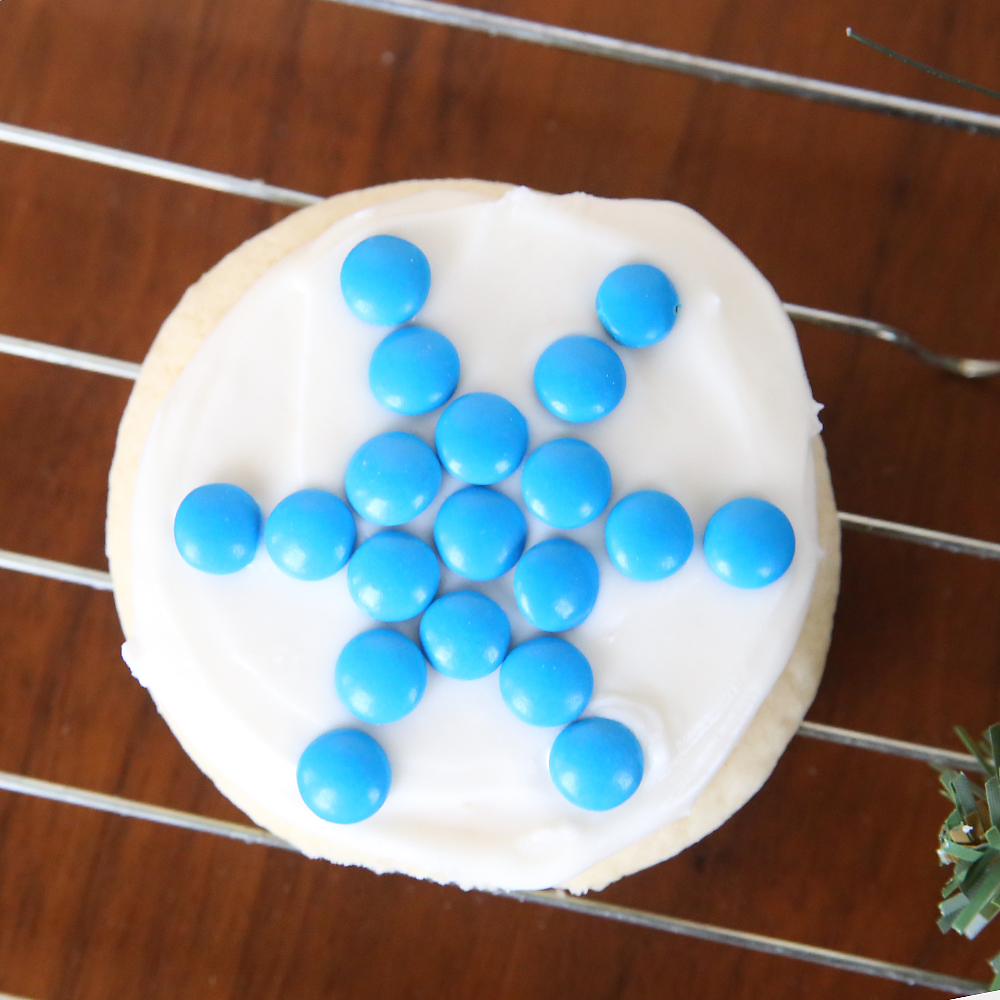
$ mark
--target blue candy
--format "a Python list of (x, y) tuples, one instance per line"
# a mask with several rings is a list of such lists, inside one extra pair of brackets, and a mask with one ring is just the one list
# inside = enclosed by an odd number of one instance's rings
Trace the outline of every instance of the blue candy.
[(539, 543), (526, 552), (516, 567), (513, 582), (515, 599), (525, 618), (534, 626), (544, 631), (555, 632), (569, 629), (581, 623), (591, 611), (597, 598), (599, 583), (599, 571), (593, 556), (582, 546), (568, 539), (556, 538)]
[(500, 668), (499, 684), (502, 697), (513, 714), (526, 723), (538, 726), (558, 726), (567, 724), (578, 717), (588, 704), (593, 690), (593, 675), (587, 658), (574, 646), (565, 640), (554, 636), (542, 636), (523, 643), (510, 652)]
[(602, 513), (610, 498), (612, 486), (611, 474), (607, 463), (597, 450), (585, 442), (572, 438), (562, 438), (545, 443), (529, 456), (522, 471), (522, 494), (529, 509), (546, 524), (563, 529), (576, 528), (589, 523)]
[(353, 313), (364, 321), (383, 326), (398, 325), (411, 319), (423, 305), (429, 292), (431, 277), (429, 262), (420, 249), (406, 240), (390, 235), (377, 235), (364, 240), (355, 246), (347, 256), (341, 269), (340, 282), (344, 299)]
[(396, 526), (407, 522), (425, 509), (432, 502), (440, 486), (442, 471), (434, 451), (420, 438), (406, 432), (394, 431), (377, 435), (358, 448), (348, 465), (345, 482), (347, 496), (354, 509), (368, 521), (384, 526)]
[(373, 536), (357, 548), (348, 565), (347, 578), (349, 591), (357, 606), (375, 620), (385, 622), (403, 621), (419, 615), (433, 600), (439, 584), (439, 566), (434, 552), (426, 543), (406, 533), (397, 531), (383, 531)]
[(510, 570), (523, 553), (527, 530), (524, 517), (516, 503), (504, 495), (484, 487), (475, 486), (461, 489), (444, 501), (435, 519), (434, 540), (440, 557), (449, 568), (467, 578), (479, 581), (491, 580)]
[(219, 575), (233, 573), (249, 564), (255, 556), (260, 536), (261, 514), (258, 505), (248, 493), (236, 485), (217, 483), (199, 487), (189, 493), (178, 507), (174, 522), (174, 538), (180, 554), (189, 565), (204, 572)]
[(676, 290), (670, 279), (659, 269), (649, 264), (633, 264), (620, 267), (608, 275), (601, 284), (597, 294), (596, 306), (599, 319), (610, 335), (626, 347), (642, 347), (652, 345), (663, 339), (673, 328), (680, 305)]
[(712, 570), (722, 579), (735, 586), (746, 589), (755, 589), (768, 585), (782, 576), (792, 562), (795, 549), (795, 538), (793, 528), (784, 513), (769, 502), (754, 498), (741, 498), (724, 505), (709, 519), (704, 538), (705, 555)]
[(419, 647), (407, 637), (390, 629), (379, 628), (357, 635), (346, 644), (337, 660), (334, 676), (335, 690), (346, 708), (361, 721), (376, 724), (395, 722), (410, 713), (420, 700), (426, 687), (427, 667)]
[(556, 737), (549, 756), (550, 775), (560, 793), (574, 805), (588, 810), (603, 811), (619, 806), (632, 795), (641, 781), (644, 769), (643, 753), (637, 739), (627, 727), (613, 720), (597, 717), (590, 717), (576, 721), (568, 726)]
[(473, 591), (464, 590), (447, 594), (432, 603), (420, 621), (420, 636), (424, 651), (431, 664), (441, 673), (459, 680), (474, 680), (488, 675), (500, 665), (507, 653), (511, 635), (510, 625), (506, 615), (496, 603), (484, 595)]
[(658, 580), (671, 575), (684, 565), (691, 553), (694, 542), (693, 528), (689, 517), (681, 504), (667, 494), (654, 490), (643, 490), (630, 494), (617, 503), (608, 516), (605, 528), (605, 541), (612, 563), (626, 576), (642, 581)]
[(464, 395), (450, 403), (438, 420), (435, 435), (437, 452), (446, 470), (463, 481), (479, 485), (488, 485), (498, 482), (513, 473), (521, 463), (527, 447), (528, 429), (526, 420), (515, 406), (501, 397), (490, 393), (478, 392)]
[(338, 729), (326, 733), (312, 742), (301, 755), (297, 770), (297, 783), (302, 798), (310, 810), (324, 820), (342, 824), (356, 823), (374, 814), (385, 801), (391, 782), (391, 769), (386, 755), (376, 740), (365, 733), (351, 729)]
[(556, 416), (573, 423), (591, 422), (608, 414), (619, 404), (626, 387), (626, 376), (623, 364), (614, 350), (601, 340), (585, 335), (570, 335), (553, 342), (540, 356), (534, 371), (534, 383), (537, 395), (545, 407)]
[(264, 541), (271, 560), (285, 573), (300, 580), (313, 581), (328, 577), (340, 570), (347, 562), (353, 550), (356, 537), (354, 520), (347, 506), (335, 495), (321, 489), (305, 489), (292, 494), (281, 501), (268, 517), (264, 529)]
[(391, 411), (407, 415), (420, 415), (441, 406), (451, 398), (459, 381), (460, 363), (457, 351), (448, 339), (436, 331), (421, 326), (409, 326), (390, 332), (374, 350), (369, 367), (369, 385), (377, 400)]

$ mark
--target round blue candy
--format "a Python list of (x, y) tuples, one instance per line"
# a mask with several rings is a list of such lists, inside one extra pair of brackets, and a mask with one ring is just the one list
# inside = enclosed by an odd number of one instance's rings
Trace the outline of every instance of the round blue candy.
[(549, 756), (550, 775), (560, 793), (576, 806), (593, 811), (604, 811), (620, 805), (632, 795), (641, 781), (644, 769), (643, 752), (637, 739), (627, 727), (613, 720), (597, 717), (589, 717), (572, 723), (556, 737)]
[(461, 489), (444, 501), (436, 517), (434, 528), (435, 543), (442, 561), (455, 572), (467, 578), (479, 581), (491, 580), (510, 570), (517, 562), (523, 552), (527, 530), (524, 516), (516, 503), (504, 495), (484, 487), (475, 486)]
[(379, 628), (357, 635), (346, 644), (337, 660), (334, 677), (336, 691), (346, 708), (355, 716), (364, 722), (379, 724), (394, 722), (410, 713), (421, 699), (426, 686), (427, 668), (421, 651), (411, 639), (390, 629)]
[(555, 632), (569, 629), (581, 623), (591, 611), (597, 598), (599, 583), (599, 571), (595, 560), (588, 550), (574, 541), (556, 537), (535, 545), (525, 553), (515, 569), (513, 584), (515, 598), (522, 613), (531, 624), (544, 631)]
[(335, 495), (321, 489), (305, 489), (292, 494), (281, 501), (268, 517), (264, 529), (264, 542), (272, 560), (284, 573), (301, 580), (312, 581), (326, 578), (340, 570), (347, 562), (353, 550), (356, 536), (354, 520), (347, 506)]
[(369, 367), (369, 385), (377, 400), (391, 411), (407, 415), (420, 415), (441, 406), (451, 398), (459, 381), (460, 363), (457, 351), (448, 339), (436, 331), (421, 326), (407, 326), (389, 333), (374, 350)]
[(510, 625), (506, 615), (496, 603), (484, 595), (473, 591), (465, 590), (446, 594), (430, 605), (420, 621), (420, 636), (424, 651), (431, 664), (441, 673), (460, 680), (473, 680), (486, 676), (500, 665), (507, 653), (511, 635)]
[(437, 452), (446, 470), (463, 481), (479, 485), (493, 484), (512, 474), (520, 464), (527, 448), (528, 432), (527, 422), (518, 409), (505, 399), (492, 393), (478, 392), (464, 395), (450, 403), (438, 420), (435, 435)]
[(345, 479), (347, 497), (356, 511), (368, 521), (384, 526), (395, 526), (408, 522), (425, 509), (435, 497), (441, 482), (442, 471), (434, 451), (421, 439), (410, 433), (393, 431), (378, 435), (363, 444), (349, 462)]
[(364, 240), (354, 247), (347, 256), (341, 269), (340, 282), (344, 299), (353, 313), (366, 322), (386, 326), (402, 324), (411, 319), (423, 305), (429, 292), (431, 277), (429, 263), (421, 250), (409, 241), (390, 235), (377, 235)]
[(357, 548), (348, 565), (348, 589), (357, 606), (376, 621), (395, 622), (410, 619), (421, 613), (433, 600), (439, 584), (439, 566), (434, 552), (426, 543), (406, 533), (397, 531), (383, 531), (373, 536)]
[(541, 446), (529, 456), (522, 471), (522, 494), (529, 509), (546, 524), (563, 529), (576, 528), (589, 523), (602, 513), (610, 498), (612, 486), (611, 474), (607, 463), (598, 451), (586, 442), (572, 438), (564, 438), (551, 441)]
[(174, 522), (174, 535), (177, 548), (186, 562), (196, 569), (218, 575), (233, 573), (249, 564), (256, 553), (260, 534), (261, 520), (260, 509), (252, 497), (240, 487), (223, 482), (199, 487), (189, 493), (178, 507)]
[(356, 823), (369, 817), (381, 807), (388, 793), (391, 782), (391, 769), (386, 755), (377, 741), (365, 733), (351, 729), (339, 729), (325, 733), (310, 744), (301, 755), (297, 770), (297, 782), (301, 797), (309, 809), (324, 820), (342, 824)]
[(705, 554), (710, 567), (720, 578), (737, 587), (748, 589), (760, 588), (780, 578), (791, 564), (795, 549), (794, 531), (788, 519), (780, 509), (766, 501), (754, 498), (741, 498), (724, 505), (710, 519), (704, 537)]
[(556, 416), (570, 422), (578, 423), (594, 421), (611, 412), (620, 402), (626, 387), (626, 376), (623, 364), (614, 350), (601, 340), (585, 335), (570, 335), (556, 341), (543, 351), (534, 369), (534, 383), (537, 395), (545, 407)]
[(507, 657), (500, 668), (499, 681), (501, 694), (509, 709), (522, 721), (537, 726), (558, 726), (567, 724), (578, 717), (588, 704), (593, 690), (593, 675), (587, 658), (573, 644), (554, 636), (542, 636), (518, 645)]
[(663, 339), (673, 328), (680, 306), (678, 295), (672, 282), (660, 269), (648, 264), (633, 264), (620, 267), (608, 275), (601, 284), (597, 294), (596, 306), (599, 319), (610, 335), (626, 347), (642, 347), (652, 345)]
[(617, 503), (608, 516), (605, 528), (605, 541), (612, 563), (626, 576), (642, 581), (658, 580), (671, 575), (684, 565), (693, 550), (694, 534), (690, 519), (682, 505), (668, 494), (654, 490), (641, 490), (628, 495)]

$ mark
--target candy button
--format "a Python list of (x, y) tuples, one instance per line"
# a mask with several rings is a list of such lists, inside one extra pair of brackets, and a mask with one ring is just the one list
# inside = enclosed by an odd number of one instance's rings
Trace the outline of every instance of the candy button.
[(340, 282), (344, 299), (353, 313), (366, 322), (385, 326), (401, 324), (412, 318), (423, 305), (429, 292), (431, 277), (429, 263), (421, 250), (409, 241), (390, 235), (377, 235), (364, 240), (355, 246), (347, 256), (341, 269)]
[(422, 653), (415, 643), (404, 635), (389, 629), (375, 629), (356, 636), (346, 644), (337, 660), (334, 677), (337, 694), (350, 712), (362, 721), (379, 724), (394, 722), (410, 713), (420, 700), (426, 687), (427, 669)]
[(529, 456), (522, 471), (522, 494), (529, 509), (546, 524), (563, 529), (580, 527), (594, 520), (606, 507), (611, 495), (612, 481), (608, 464), (597, 450), (585, 442), (572, 438), (562, 438), (545, 443)]
[(694, 542), (693, 528), (689, 517), (681, 504), (667, 494), (653, 490), (643, 490), (630, 494), (618, 502), (609, 514), (605, 529), (605, 541), (611, 561), (626, 576), (642, 581), (658, 580), (673, 574), (686, 562), (692, 551)]
[(259, 506), (248, 493), (236, 485), (217, 483), (199, 487), (189, 493), (178, 507), (174, 523), (174, 537), (179, 552), (189, 565), (204, 572), (220, 575), (236, 572), (250, 563), (256, 552), (260, 535), (261, 517)]
[(538, 726), (560, 726), (571, 722), (586, 708), (593, 690), (593, 675), (587, 658), (572, 644), (556, 636), (542, 636), (518, 645), (507, 657), (500, 668), (499, 683), (502, 697), (513, 714), (526, 723)]
[(593, 811), (604, 811), (618, 806), (632, 795), (641, 781), (644, 769), (643, 753), (637, 739), (627, 727), (613, 720), (597, 717), (590, 717), (576, 721), (566, 727), (555, 739), (549, 758), (550, 775), (560, 793), (574, 805)]
[(599, 319), (610, 335), (625, 347), (642, 347), (652, 345), (663, 339), (674, 326), (680, 307), (678, 295), (672, 282), (660, 269), (648, 264), (631, 264), (616, 269), (605, 278), (597, 293), (596, 306)]
[(300, 580), (313, 581), (328, 577), (340, 570), (347, 562), (353, 550), (356, 534), (354, 520), (348, 508), (338, 497), (324, 490), (306, 489), (290, 495), (278, 504), (267, 519), (264, 530), (264, 541), (272, 561), (285, 573)]
[(346, 470), (345, 487), (348, 498), (355, 510), (368, 521), (384, 526), (396, 526), (411, 520), (432, 502), (440, 486), (442, 471), (434, 451), (422, 440), (406, 432), (394, 431), (378, 435), (366, 442), (355, 453)]
[(704, 538), (705, 555), (712, 570), (722, 579), (735, 586), (746, 589), (755, 589), (768, 585), (782, 576), (792, 562), (795, 549), (794, 531), (786, 515), (772, 503), (756, 498), (741, 498), (724, 505), (709, 519)]
[(573, 423), (589, 422), (600, 418), (611, 412), (620, 402), (626, 387), (626, 376), (623, 364), (614, 350), (601, 340), (585, 335), (570, 335), (556, 341), (543, 351), (534, 369), (534, 383), (537, 395), (545, 407), (556, 416)]
[(526, 552), (516, 567), (513, 582), (515, 599), (525, 618), (540, 630), (553, 632), (567, 630), (581, 623), (591, 611), (598, 595), (599, 574), (596, 562), (588, 550), (569, 539), (557, 538), (548, 540), (534, 546)]
[(473, 591), (465, 590), (447, 594), (432, 603), (420, 621), (420, 636), (424, 651), (431, 664), (442, 674), (459, 680), (474, 680), (488, 675), (500, 665), (507, 653), (511, 635), (509, 622), (505, 613), (496, 603), (484, 595)]
[(527, 448), (528, 434), (527, 422), (518, 409), (505, 399), (491, 393), (479, 392), (464, 395), (450, 403), (438, 420), (435, 435), (437, 452), (446, 470), (463, 481), (479, 485), (493, 484), (512, 474), (520, 464)]
[(356, 550), (348, 565), (348, 589), (357, 606), (375, 620), (386, 622), (404, 621), (420, 614), (435, 596), (439, 583), (439, 566), (433, 551), (426, 543), (404, 532), (385, 531), (372, 536)]
[(479, 581), (494, 579), (512, 568), (523, 553), (527, 530), (524, 517), (516, 503), (504, 495), (492, 490), (479, 486), (461, 489), (444, 501), (435, 519), (434, 538), (438, 553), (449, 568), (467, 578)]
[(377, 741), (365, 733), (351, 729), (338, 729), (326, 733), (310, 743), (300, 757), (297, 770), (297, 782), (301, 797), (310, 810), (324, 820), (342, 824), (356, 823), (374, 814), (383, 805), (391, 783), (391, 770), (387, 756)]
[(451, 398), (459, 382), (460, 366), (458, 353), (449, 340), (438, 332), (419, 326), (409, 326), (394, 331), (387, 335), (375, 349), (369, 367), (369, 385), (376, 398), (382, 405), (395, 412), (407, 415), (420, 415), (441, 406)]

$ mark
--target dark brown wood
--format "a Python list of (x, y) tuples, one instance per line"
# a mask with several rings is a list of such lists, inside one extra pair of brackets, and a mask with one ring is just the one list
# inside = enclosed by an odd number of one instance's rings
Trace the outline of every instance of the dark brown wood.
[[(680, 199), (706, 215), (751, 256), (785, 299), (893, 322), (939, 350), (1000, 357), (1000, 144), (996, 140), (734, 88), (308, 0), (6, 0), (0, 4), (0, 119), (321, 194), (407, 177), (471, 176), (520, 182), (547, 190)], [(932, 996), (925, 991), (488, 897), (0, 793), (0, 990), (38, 1000), (404, 998), (815, 998)], [(1000, 927), (969, 943), (934, 928), (941, 882), (933, 846), (943, 810), (932, 771), (920, 765), (797, 739), (762, 792), (722, 829), (676, 859), (610, 887), (603, 899), (983, 979), (986, 957), (1000, 949)], [(284, 209), (0, 145), (0, 332), (138, 360), (182, 290), (227, 251), (285, 214)], [(118, 656), (120, 634), (110, 595), (0, 571), (0, 768), (234, 820), (240, 816), (186, 758)], [(1000, 718), (1000, 565), (848, 534), (834, 648), (811, 719), (929, 743), (954, 746), (953, 724), (977, 730)], [(804, 326), (800, 338), (822, 415), (841, 508), (998, 541), (1000, 384), (962, 384), (882, 345)], [(948, 71), (1000, 88), (1000, 21), (990, 0), (861, 1), (681, 0), (672, 3), (494, 0), (490, 9), (728, 59), (994, 111), (998, 106), (885, 59), (843, 38), (846, 25)], [(101, 568), (106, 470), (129, 386), (111, 379), (0, 356), (0, 547)]]

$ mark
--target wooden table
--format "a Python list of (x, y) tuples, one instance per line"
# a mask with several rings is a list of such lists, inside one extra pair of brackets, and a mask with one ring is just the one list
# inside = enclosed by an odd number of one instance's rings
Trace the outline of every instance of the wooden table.
[[(1000, 146), (997, 139), (733, 87), (310, 0), (5, 0), (0, 6), (0, 120), (321, 194), (410, 177), (479, 176), (548, 190), (677, 199), (699, 210), (750, 255), (785, 300), (875, 318), (906, 328), (936, 350), (1000, 357)], [(883, 998), (942, 994), (488, 896), (309, 861), (296, 855), (0, 792), (0, 989), (37, 1000), (411, 998)], [(937, 932), (935, 834), (947, 810), (926, 765), (796, 738), (762, 792), (719, 831), (677, 858), (617, 883), (600, 899), (986, 980), (985, 958), (1000, 949), (1000, 927), (972, 943)], [(230, 249), (286, 214), (286, 209), (0, 144), (0, 332), (138, 361), (183, 289)], [(110, 593), (0, 571), (0, 769), (227, 819), (242, 818), (185, 756), (119, 658), (120, 633)], [(827, 674), (809, 719), (935, 745), (955, 746), (953, 724), (977, 731), (1000, 718), (1000, 564), (868, 536), (845, 534), (842, 593)], [(1000, 383), (962, 383), (883, 345), (803, 325), (801, 343), (822, 417), (841, 509), (992, 540), (1000, 539)], [(942, 68), (1000, 89), (1000, 19), (991, 1), (677, 0), (672, 3), (496, 0), (493, 10), (621, 38), (994, 112), (1000, 104), (923, 75), (844, 39), (846, 25)], [(127, 382), (0, 356), (0, 548), (102, 568), (105, 480)]]

